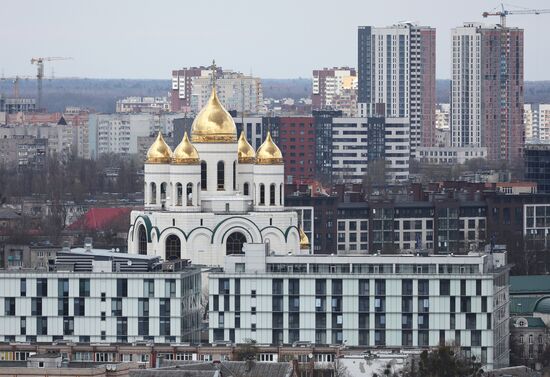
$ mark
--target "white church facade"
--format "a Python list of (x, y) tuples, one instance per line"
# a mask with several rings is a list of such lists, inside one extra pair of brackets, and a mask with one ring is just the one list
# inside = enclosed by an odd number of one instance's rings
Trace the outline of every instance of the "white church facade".
[(144, 211), (132, 211), (128, 240), (128, 252), (159, 256), (165, 260), (190, 259), (194, 265), (223, 266), (225, 255), (241, 254), (245, 243), (264, 244), (269, 254), (309, 253), (309, 241), (300, 228), (297, 213), (284, 207), (284, 169), (282, 153), (268, 133), (264, 142), (255, 152), (242, 133), (238, 139), (235, 123), (218, 99), (214, 82), (210, 100), (193, 121), (190, 140), (187, 134), (173, 152), (160, 133), (148, 151), (144, 169)]

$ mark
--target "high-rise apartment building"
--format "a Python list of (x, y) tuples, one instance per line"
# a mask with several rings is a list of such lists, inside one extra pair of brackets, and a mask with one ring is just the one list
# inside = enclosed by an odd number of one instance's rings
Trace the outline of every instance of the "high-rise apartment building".
[[(216, 68), (216, 83), (218, 95), (227, 110), (243, 111), (247, 113), (255, 114), (264, 112), (263, 95), (262, 87), (260, 78), (250, 76), (240, 73), (222, 69), (219, 67)], [(203, 67), (193, 67), (180, 70), (173, 70), (172, 75), (171, 110), (176, 112), (180, 111), (197, 113), (207, 102), (211, 94), (212, 80), (212, 72), (211, 68)]]
[(478, 23), (466, 23), (452, 30), (452, 80), (451, 103), (451, 140), (453, 146), (461, 147), (465, 146), (488, 147), (488, 159), (515, 161), (523, 155), (523, 101), (523, 30), (516, 28), (503, 28), (499, 26), (484, 26)]
[(314, 110), (323, 110), (327, 109), (336, 110), (341, 110), (345, 116), (354, 116), (357, 111), (357, 78), (356, 69), (347, 67), (339, 68), (324, 68), (321, 70), (313, 70), (312, 106)]
[(435, 29), (408, 23), (379, 28), (367, 26), (359, 27), (358, 34), (358, 90), (359, 116), (375, 115), (399, 118), (410, 118), (410, 156), (416, 156), (416, 149), (420, 146), (432, 146), (435, 141)]
[(527, 141), (550, 141), (550, 104), (524, 104), (524, 117), (525, 139)]

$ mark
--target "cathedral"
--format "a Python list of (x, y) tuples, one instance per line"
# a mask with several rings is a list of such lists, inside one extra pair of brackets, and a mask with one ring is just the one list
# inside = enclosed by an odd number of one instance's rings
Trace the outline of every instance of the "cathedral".
[(144, 170), (144, 211), (132, 211), (128, 240), (128, 252), (149, 255), (157, 255), (165, 260), (188, 259), (197, 265), (222, 266), (225, 255), (241, 254), (245, 243), (264, 244), (269, 254), (309, 253), (309, 241), (300, 227), (297, 212), (284, 208), (284, 167), (282, 154), (268, 131), (264, 143), (255, 152), (243, 133), (237, 139), (237, 130), (233, 119), (219, 101), (214, 81), (211, 95), (207, 103), (194, 120), (191, 130), (191, 138), (186, 134), (173, 152), (160, 133), (147, 152)]

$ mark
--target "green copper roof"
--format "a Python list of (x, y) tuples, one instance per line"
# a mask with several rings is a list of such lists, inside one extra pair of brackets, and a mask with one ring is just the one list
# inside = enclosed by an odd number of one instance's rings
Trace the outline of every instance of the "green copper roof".
[(531, 294), (539, 294), (543, 295), (547, 294), (550, 295), (550, 275), (531, 275), (529, 276), (510, 276), (510, 295)]
[(542, 328), (546, 327), (545, 323), (543, 322), (541, 318), (535, 317), (527, 317), (526, 320), (527, 318), (528, 327), (531, 328)]
[(513, 315), (527, 315), (525, 314), (531, 315), (533, 312), (536, 304), (540, 297), (525, 297), (511, 296), (510, 303), (510, 314)]
[(534, 312), (541, 313), (550, 314), (550, 296), (546, 296), (548, 297), (544, 297), (537, 301), (536, 305), (534, 309)]

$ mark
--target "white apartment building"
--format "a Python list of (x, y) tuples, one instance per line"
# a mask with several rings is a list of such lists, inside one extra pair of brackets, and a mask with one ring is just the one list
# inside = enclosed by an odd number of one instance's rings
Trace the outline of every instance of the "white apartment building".
[(139, 113), (116, 113), (114, 114), (90, 114), (88, 136), (90, 158), (97, 158), (99, 155), (108, 153), (123, 154), (136, 154), (139, 150), (139, 145), (138, 138), (152, 135), (156, 133), (159, 129), (167, 133), (172, 133), (174, 128), (174, 120), (185, 116), (177, 113), (163, 114)]
[(487, 157), (487, 148), (483, 147), (451, 147), (440, 146), (436, 147), (422, 147), (418, 148), (419, 161), (432, 164), (463, 164), (468, 160)]
[(210, 342), (221, 340), (242, 343), (247, 339), (253, 339), (259, 343), (276, 345), (309, 342), (319, 345), (345, 345), (354, 347), (401, 348), (429, 349), (443, 343), (457, 342), (467, 355), (476, 356), (488, 370), (509, 364), (509, 318), (508, 267), (506, 263), (506, 253), (473, 253), (458, 256), (416, 256), (411, 254), (356, 256), (330, 256), (268, 255), (263, 244), (247, 244), (245, 255), (233, 255), (226, 258), (223, 272), (212, 272), (209, 278), (209, 332)]
[(188, 267), (176, 272), (152, 271), (151, 266), (159, 259), (154, 257), (114, 253), (97, 250), (75, 250), (58, 254), (56, 264), (58, 272), (16, 271), (1, 271), (0, 282), (3, 288), (0, 293), (0, 339), (5, 342), (23, 342), (36, 343), (61, 341), (87, 343), (130, 343), (138, 341), (151, 341), (157, 343), (196, 342), (199, 323), (199, 302), (201, 291), (201, 280), (200, 269)]
[(436, 129), (449, 129), (450, 127), (450, 104), (446, 103), (442, 103), (437, 105), (435, 112), (435, 125)]
[(343, 118), (333, 118), (332, 129), (332, 167), (333, 181), (339, 183), (362, 183), (368, 167), (368, 158), (369, 142), (368, 138), (369, 118)]
[(386, 118), (385, 137), (385, 145), (386, 173), (387, 178), (392, 182), (400, 182), (407, 181), (409, 177), (410, 142), (410, 124), (408, 118)]
[(529, 141), (550, 141), (550, 104), (524, 104), (524, 117), (525, 139)]
[(133, 97), (128, 97), (123, 99), (117, 100), (116, 105), (116, 112), (119, 113), (150, 112), (154, 113), (163, 112), (170, 112), (170, 103), (167, 97)]
[[(228, 111), (233, 110), (250, 114), (260, 114), (265, 113), (265, 107), (263, 101), (263, 92), (260, 78), (254, 77), (231, 71), (224, 71), (222, 76), (216, 78), (216, 86), (218, 95), (221, 102)], [(191, 109), (194, 113), (198, 113), (207, 103), (211, 93), (212, 83), (212, 71), (206, 69), (201, 76), (192, 79), (191, 100)]]
[(379, 158), (386, 158), (386, 174), (389, 181), (395, 182), (406, 181), (409, 175), (409, 124), (407, 118), (372, 118), (334, 117), (332, 121), (332, 170), (334, 182), (361, 183), (367, 173), (369, 160), (375, 160)]
[(469, 146), (482, 147), (483, 134), (481, 114), (482, 99), (481, 94), (481, 34), (477, 31), (481, 24), (477, 23), (467, 23), (462, 27), (453, 28), (451, 32), (452, 40), (452, 63), (451, 78), (453, 82), (451, 96), (451, 141), (453, 146)]

